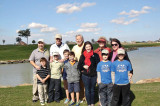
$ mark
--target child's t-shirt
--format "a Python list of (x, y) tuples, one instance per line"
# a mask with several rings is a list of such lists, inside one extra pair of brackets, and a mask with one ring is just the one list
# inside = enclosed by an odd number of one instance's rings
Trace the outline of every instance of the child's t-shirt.
[(111, 71), (115, 72), (115, 84), (128, 84), (129, 83), (128, 72), (129, 71), (133, 70), (132, 69), (131, 64), (129, 61), (125, 60), (121, 61), (117, 60), (113, 62)]
[(102, 61), (98, 63), (97, 68), (97, 72), (100, 72), (101, 78), (101, 83), (106, 84), (112, 83), (111, 74), (111, 69), (112, 63), (110, 61), (104, 62)]

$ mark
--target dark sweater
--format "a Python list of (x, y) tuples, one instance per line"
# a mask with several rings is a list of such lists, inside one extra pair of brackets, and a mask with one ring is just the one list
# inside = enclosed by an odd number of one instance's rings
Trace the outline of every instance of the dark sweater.
[(87, 73), (87, 70), (82, 67), (86, 64), (84, 63), (85, 59), (85, 56), (82, 54), (79, 61), (78, 66), (79, 71), (80, 69), (81, 74), (85, 74), (84, 75), (92, 77), (97, 76), (97, 70), (96, 72), (97, 65), (100, 61), (99, 55), (95, 53), (91, 56), (90, 60), (91, 62), (91, 64)]
[[(125, 52), (125, 55), (124, 60), (127, 60), (131, 63), (129, 58), (127, 52)], [(108, 61), (109, 59), (111, 61), (112, 60), (113, 52), (113, 51), (109, 53)], [(119, 58), (116, 56), (117, 57), (113, 60), (115, 61)], [(133, 74), (133, 67), (132, 70), (129, 72)], [(132, 65), (133, 64), (131, 64), (131, 65)]]

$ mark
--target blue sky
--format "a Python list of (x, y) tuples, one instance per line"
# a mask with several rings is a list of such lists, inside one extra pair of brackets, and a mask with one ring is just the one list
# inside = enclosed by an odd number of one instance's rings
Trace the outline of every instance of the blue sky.
[[(29, 44), (33, 40), (37, 40), (42, 37), (46, 43), (53, 43), (55, 34), (59, 33), (63, 35), (63, 42), (68, 41), (75, 41), (75, 34), (83, 34), (85, 41), (93, 39), (97, 40), (101, 36), (105, 36), (107, 39), (112, 38), (117, 38), (122, 41), (141, 41), (156, 40), (160, 38), (160, 18), (159, 20), (160, 14), (160, 0), (0, 0), (0, 44), (2, 44), (2, 40), (5, 39), (7, 44), (12, 44), (16, 43), (16, 37), (18, 37), (17, 31), (29, 28), (31, 31), (31, 37), (29, 37)], [(25, 38), (21, 39), (26, 42)]]

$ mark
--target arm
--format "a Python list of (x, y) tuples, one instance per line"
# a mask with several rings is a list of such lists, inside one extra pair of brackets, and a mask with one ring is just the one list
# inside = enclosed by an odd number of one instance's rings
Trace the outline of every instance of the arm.
[[(124, 59), (129, 61), (131, 63), (129, 58), (127, 52), (125, 52), (125, 58)], [(130, 72), (132, 78), (133, 72), (133, 67), (131, 71)], [(131, 66), (132, 68), (132, 63)]]
[(36, 65), (34, 61), (30, 61), (30, 64), (38, 70), (40, 70), (40, 66)]
[(78, 63), (78, 68), (80, 72), (82, 72), (86, 69), (83, 68), (84, 64), (84, 58), (82, 54)]
[(97, 82), (98, 84), (101, 83), (101, 77), (100, 72), (97, 72)]
[(37, 79), (39, 79), (42, 83), (43, 81), (42, 82), (43, 79), (37, 74), (36, 73)]

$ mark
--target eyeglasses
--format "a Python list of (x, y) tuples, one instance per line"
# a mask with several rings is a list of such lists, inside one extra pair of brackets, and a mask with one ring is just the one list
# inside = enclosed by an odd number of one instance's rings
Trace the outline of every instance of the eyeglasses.
[(118, 44), (111, 44), (111, 46), (118, 46)]

